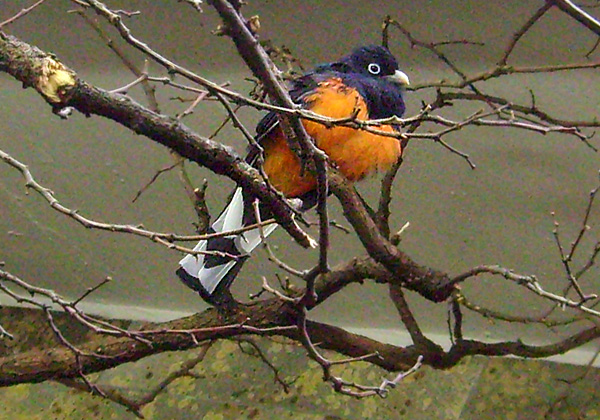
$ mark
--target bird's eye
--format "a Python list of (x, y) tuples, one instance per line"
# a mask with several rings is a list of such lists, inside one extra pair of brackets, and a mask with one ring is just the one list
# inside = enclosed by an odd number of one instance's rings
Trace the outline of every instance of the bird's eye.
[(370, 73), (374, 75), (376, 75), (380, 74), (381, 70), (381, 67), (376, 63), (370, 63), (367, 68)]

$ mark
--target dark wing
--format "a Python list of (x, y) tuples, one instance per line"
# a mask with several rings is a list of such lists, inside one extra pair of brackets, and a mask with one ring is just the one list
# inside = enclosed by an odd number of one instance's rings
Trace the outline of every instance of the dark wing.
[[(298, 104), (302, 102), (302, 97), (308, 94), (318, 87), (319, 83), (325, 80), (329, 77), (334, 77), (340, 70), (348, 68), (345, 64), (336, 62), (320, 65), (310, 72), (305, 74), (292, 82), (292, 86), (289, 92), (292, 101)], [(270, 111), (260, 120), (256, 127), (256, 134), (255, 139), (259, 145), (266, 139), (271, 131), (278, 126), (279, 122), (277, 113)], [(252, 163), (256, 157), (258, 151), (250, 145), (246, 159), (247, 163)]]
[[(369, 118), (379, 119), (395, 115), (402, 116), (405, 110), (402, 88), (386, 79), (398, 71), (398, 64), (394, 56), (384, 47), (372, 45), (357, 48), (351, 53), (338, 61), (317, 66), (314, 70), (304, 75), (292, 82), (292, 87), (289, 92), (292, 99), (295, 103), (301, 103), (303, 97), (308, 95), (322, 83), (331, 78), (339, 78), (351, 88), (355, 88), (366, 101), (369, 112)], [(261, 119), (256, 128), (256, 141), (260, 144), (279, 123), (278, 117), (275, 112), (270, 112)], [(250, 148), (246, 161), (251, 163), (255, 160), (258, 151)], [(377, 73), (372, 72), (372, 65), (376, 65)]]
[[(293, 81), (293, 85), (289, 92), (291, 98), (295, 103), (299, 103), (299, 99), (304, 95), (314, 89), (318, 86), (318, 82), (315, 77), (318, 71), (313, 71), (315, 72), (308, 73)], [(271, 111), (262, 118), (257, 125), (256, 130), (256, 138), (259, 143), (262, 138), (264, 138), (278, 123), (277, 113)]]

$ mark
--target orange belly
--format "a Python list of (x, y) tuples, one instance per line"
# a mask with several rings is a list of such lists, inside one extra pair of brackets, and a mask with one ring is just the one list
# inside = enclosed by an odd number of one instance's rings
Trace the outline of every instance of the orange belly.
[[(334, 165), (351, 181), (357, 181), (374, 172), (387, 170), (397, 160), (401, 153), (400, 141), (394, 138), (378, 135), (362, 130), (338, 126), (329, 128), (319, 123), (303, 120), (303, 124), (307, 132), (314, 140), (317, 146), (327, 154)], [(265, 142), (265, 159), (263, 168), (273, 186), (288, 197), (298, 197), (316, 188), (316, 181), (313, 174), (303, 173), (299, 159), (289, 148), (281, 130), (277, 127)], [(340, 80), (334, 79), (323, 83), (309, 95), (304, 98), (307, 108), (320, 115), (336, 119), (349, 117), (357, 111), (357, 119), (368, 120), (367, 106), (357, 91), (342, 84)], [(395, 131), (391, 125), (383, 125), (375, 129), (391, 133)]]

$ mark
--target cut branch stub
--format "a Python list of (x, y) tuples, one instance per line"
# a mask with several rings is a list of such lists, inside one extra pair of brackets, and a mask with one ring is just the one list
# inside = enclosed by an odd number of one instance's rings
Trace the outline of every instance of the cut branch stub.
[(48, 102), (54, 106), (62, 102), (61, 95), (64, 91), (75, 85), (76, 80), (74, 72), (65, 66), (53, 56), (23, 42), (0, 31), (0, 38), (3, 42), (0, 47), (0, 70), (8, 73), (23, 83), (24, 88), (31, 87), (35, 88)]

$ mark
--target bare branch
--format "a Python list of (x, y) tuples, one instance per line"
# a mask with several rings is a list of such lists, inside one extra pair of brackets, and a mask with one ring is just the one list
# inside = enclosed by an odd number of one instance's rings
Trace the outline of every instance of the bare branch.
[(412, 313), (405, 298), (401, 287), (390, 283), (389, 290), (390, 297), (394, 304), (399, 314), (404, 325), (408, 331), (414, 344), (419, 347), (430, 347), (442, 349), (424, 335)]
[(52, 208), (65, 215), (75, 220), (85, 227), (109, 231), (114, 232), (127, 233), (147, 238), (166, 247), (185, 253), (200, 255), (215, 255), (224, 256), (234, 259), (240, 257), (235, 255), (226, 253), (219, 251), (196, 251), (192, 249), (174, 244), (173, 241), (180, 241), (184, 240), (188, 241), (206, 240), (211, 238), (224, 236), (241, 233), (254, 228), (260, 225), (265, 226), (274, 223), (274, 220), (269, 220), (233, 231), (223, 232), (216, 234), (185, 236), (178, 235), (170, 233), (162, 233), (147, 230), (139, 226), (112, 224), (98, 222), (87, 218), (79, 214), (77, 210), (70, 209), (62, 205), (55, 197), (53, 192), (49, 189), (41, 185), (36, 181), (26, 165), (15, 159), (0, 149), (0, 159), (21, 172), (26, 182), (26, 187), (32, 189), (37, 192), (49, 203)]
[(14, 340), (14, 336), (10, 333), (0, 324), (0, 339), (8, 338), (9, 339)]
[(487, 266), (483, 265), (474, 268), (452, 279), (452, 282), (456, 284), (460, 283), (471, 277), (484, 273), (488, 273), (501, 276), (518, 284), (525, 287), (536, 294), (563, 306), (572, 308), (595, 317), (600, 317), (600, 312), (599, 312), (583, 305), (589, 300), (597, 299), (596, 295), (587, 296), (586, 299), (577, 302), (553, 293), (544, 290), (534, 275), (523, 275), (515, 273), (509, 269), (498, 266)]
[(531, 28), (552, 6), (551, 2), (546, 2), (543, 6), (538, 9), (534, 14), (518, 31), (514, 33), (509, 43), (505, 49), (504, 54), (498, 62), (498, 66), (504, 66), (515, 47), (523, 35), (528, 32)]
[[(111, 119), (170, 148), (185, 157), (210, 169), (217, 174), (226, 175), (244, 188), (250, 191), (268, 205), (279, 224), (304, 247), (312, 247), (315, 241), (303, 231), (292, 218), (292, 213), (287, 204), (262, 181), (259, 173), (226, 147), (196, 134), (180, 123), (169, 117), (152, 112), (126, 97), (112, 94), (74, 79), (70, 79), (69, 83), (53, 90), (44, 94), (48, 102), (59, 100), (61, 109), (72, 106), (85, 114), (97, 114)], [(45, 60), (48, 55), (13, 38), (0, 33), (0, 71), (5, 71), (28, 85), (34, 84), (36, 73), (28, 70), (34, 68), (41, 55)], [(19, 51), (18, 59), (9, 60), (9, 57)], [(55, 91), (61, 90), (63, 99), (58, 98)], [(68, 69), (63, 71), (72, 76), (72, 72)], [(63, 92), (65, 88), (69, 93)]]
[(29, 7), (23, 9), (17, 13), (17, 14), (10, 18), (2, 22), (0, 22), (0, 30), (5, 26), (9, 25), (30, 12), (40, 5), (46, 1), (47, 0), (38, 0), (38, 1)]
[[(438, 47), (443, 44), (429, 43), (416, 39), (409, 30), (408, 30), (397, 21), (391, 18), (391, 16), (387, 16), (384, 22), (383, 28), (385, 33), (391, 25), (392, 26), (399, 30), (408, 40), (412, 47), (417, 46), (430, 51), (441, 61), (445, 64), (465, 82), (468, 80), (466, 74), (455, 65)], [(466, 42), (459, 42), (464, 44)], [(456, 45), (456, 42), (452, 43)]]
[[(277, 383), (282, 387), (285, 393), (290, 393), (290, 383), (287, 382), (281, 377), (280, 370), (272, 363), (264, 352), (254, 340), (247, 338), (239, 338), (235, 340), (237, 341), (240, 349), (243, 353), (256, 357), (263, 363), (273, 372), (274, 380)], [(246, 349), (241, 345), (245, 343), (249, 345), (251, 349)]]
[(383, 398), (387, 393), (389, 387), (395, 387), (403, 378), (416, 371), (422, 364), (423, 357), (419, 356), (412, 368), (399, 375), (392, 381), (386, 380), (379, 386), (367, 386), (347, 381), (337, 376), (332, 373), (332, 367), (338, 365), (346, 364), (380, 357), (377, 353), (368, 354), (340, 361), (330, 361), (321, 355), (311, 340), (307, 329), (306, 316), (306, 310), (302, 308), (298, 321), (298, 327), (300, 335), (300, 340), (311, 358), (319, 364), (323, 370), (324, 380), (330, 382), (334, 390), (339, 393), (357, 398), (362, 398), (377, 395)]
[(562, 11), (580, 23), (591, 31), (600, 37), (600, 22), (595, 18), (586, 12), (569, 0), (545, 0), (550, 4), (557, 7)]
[(129, 89), (140, 83), (149, 102), (149, 108), (155, 112), (161, 112), (155, 94), (155, 89), (148, 81), (147, 61), (142, 71), (125, 53), (122, 49), (118, 47), (108, 35), (104, 31), (96, 21), (92, 19), (82, 10), (73, 11), (84, 19), (84, 20), (98, 35), (116, 55), (121, 61), (137, 78), (134, 82), (117, 90), (113, 91), (115, 93), (124, 93)]
[(517, 316), (489, 309), (475, 303), (468, 299), (463, 292), (457, 292), (455, 300), (457, 303), (471, 311), (475, 312), (486, 318), (512, 323), (531, 324), (540, 324), (550, 328), (568, 325), (588, 319), (583, 315), (562, 320), (553, 320), (549, 318), (547, 312), (538, 316)]

